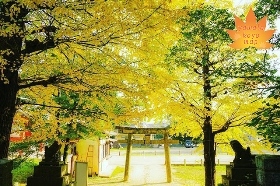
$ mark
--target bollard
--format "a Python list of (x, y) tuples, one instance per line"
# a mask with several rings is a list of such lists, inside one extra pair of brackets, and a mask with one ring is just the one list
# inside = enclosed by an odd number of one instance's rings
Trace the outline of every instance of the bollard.
[(218, 165), (220, 165), (220, 160), (218, 158)]
[(184, 159), (184, 166), (186, 166), (186, 159)]
[(201, 158), (201, 165), (203, 165), (203, 160)]
[(119, 157), (120, 155), (120, 150), (119, 152)]

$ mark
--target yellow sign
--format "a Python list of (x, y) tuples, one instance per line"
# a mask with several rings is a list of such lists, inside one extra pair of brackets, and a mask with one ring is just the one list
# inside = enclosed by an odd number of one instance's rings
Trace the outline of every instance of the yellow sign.
[(239, 18), (235, 15), (235, 21), (236, 29), (238, 30), (227, 30), (227, 32), (232, 40), (234, 41), (233, 43), (229, 45), (233, 48), (238, 49), (243, 49), (249, 47), (254, 47), (260, 49), (267, 49), (272, 47), (273, 45), (267, 41), (271, 39), (275, 30), (266, 30), (267, 16), (263, 17), (261, 20), (257, 21), (256, 17), (252, 9), (252, 7), (246, 17), (246, 21), (244, 22)]

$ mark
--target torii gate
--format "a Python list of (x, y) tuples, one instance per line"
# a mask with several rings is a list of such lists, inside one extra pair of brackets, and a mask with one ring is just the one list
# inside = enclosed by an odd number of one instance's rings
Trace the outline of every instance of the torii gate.
[[(180, 140), (169, 140), (168, 137), (169, 132), (168, 131), (169, 127), (161, 128), (140, 128), (128, 127), (116, 126), (116, 129), (118, 129), (118, 133), (127, 134), (128, 134), (128, 136), (127, 140), (118, 140), (119, 143), (127, 143), (125, 167), (124, 177), (124, 181), (127, 181), (129, 177), (130, 158), (130, 154), (132, 146), (132, 142), (134, 144), (164, 144), (165, 158), (166, 169), (167, 181), (169, 183), (172, 181), (171, 170), (170, 151), (169, 144), (178, 144)], [(161, 134), (165, 135), (163, 140), (150, 140), (150, 135), (153, 134)], [(132, 140), (132, 135), (134, 134), (145, 134), (145, 138), (142, 140)]]

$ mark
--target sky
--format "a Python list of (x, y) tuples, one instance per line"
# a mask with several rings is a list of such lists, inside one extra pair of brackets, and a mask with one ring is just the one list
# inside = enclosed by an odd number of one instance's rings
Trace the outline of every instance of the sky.
[(236, 6), (246, 4), (253, 2), (253, 0), (233, 0), (234, 6)]

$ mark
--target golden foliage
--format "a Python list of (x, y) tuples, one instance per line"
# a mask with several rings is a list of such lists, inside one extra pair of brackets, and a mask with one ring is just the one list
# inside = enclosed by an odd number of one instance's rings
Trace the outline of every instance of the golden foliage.
[[(53, 95), (57, 95), (60, 89), (77, 92), (83, 96), (82, 100), (87, 101), (89, 107), (95, 105), (106, 112), (106, 116), (98, 119), (87, 117), (80, 118), (84, 123), (98, 131), (112, 130), (112, 124), (116, 125), (125, 122), (134, 121), (148, 116), (149, 111), (146, 107), (148, 101), (146, 96), (151, 90), (155, 91), (158, 87), (162, 86), (160, 77), (162, 69), (157, 70), (159, 62), (163, 60), (165, 54), (178, 36), (177, 27), (174, 21), (180, 16), (185, 14), (188, 10), (175, 6), (176, 2), (158, 1), (63, 1), (32, 1), (26, 0), (21, 3), (31, 10), (26, 17), (27, 24), (23, 33), (19, 33), (24, 37), (23, 50), (28, 49), (28, 41), (36, 41), (43, 42), (49, 39), (53, 39), (55, 46), (45, 50), (40, 50), (22, 55), (24, 62), (19, 69), (20, 85), (28, 87), (20, 90), (19, 95), (32, 101), (41, 106), (29, 104), (21, 106), (31, 117), (34, 122), (32, 126), (34, 132), (33, 137), (38, 140), (56, 137), (58, 128), (57, 122), (68, 123), (80, 117), (76, 116), (57, 119), (55, 115), (59, 106), (53, 99)], [(1, 31), (0, 36), (11, 32), (10, 27), (16, 32), (16, 28), (11, 26)], [(40, 81), (47, 83), (37, 86), (27, 86)], [(47, 26), (56, 27), (55, 31), (46, 32)], [(121, 113), (116, 114), (115, 105), (121, 106)], [(197, 7), (188, 3), (189, 9)], [(54, 83), (49, 83), (51, 78), (56, 78)], [(42, 107), (42, 105), (51, 106), (53, 107)]]

